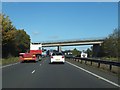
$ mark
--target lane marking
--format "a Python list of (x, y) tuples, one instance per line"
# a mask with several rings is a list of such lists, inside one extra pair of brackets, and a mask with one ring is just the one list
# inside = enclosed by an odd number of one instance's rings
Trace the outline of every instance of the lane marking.
[(1, 68), (3, 68), (15, 65), (21, 63), (19, 62), (17, 63), (11, 64), (0, 67)]
[(34, 71), (33, 69), (32, 74), (35, 73), (35, 69)]
[(41, 64), (40, 65), (41, 67)]
[(100, 76), (89, 71), (76, 65), (71, 63), (67, 61), (66, 62), (71, 65), (84, 71), (96, 77), (109, 83), (115, 86), (120, 87), (120, 85), (117, 84), (111, 81)]

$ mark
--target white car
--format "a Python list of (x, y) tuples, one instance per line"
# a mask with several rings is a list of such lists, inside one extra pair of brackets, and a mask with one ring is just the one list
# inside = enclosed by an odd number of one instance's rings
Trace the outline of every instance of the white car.
[(56, 62), (60, 62), (64, 63), (65, 62), (65, 58), (63, 54), (59, 52), (55, 52), (57, 53), (53, 53), (50, 58), (50, 63)]

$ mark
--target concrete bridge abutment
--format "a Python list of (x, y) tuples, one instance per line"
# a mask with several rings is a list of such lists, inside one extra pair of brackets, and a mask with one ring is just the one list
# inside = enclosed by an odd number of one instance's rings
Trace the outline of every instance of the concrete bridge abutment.
[(93, 55), (91, 56), (95, 57), (98, 57), (100, 53), (100, 48), (101, 44), (94, 44), (93, 47)]

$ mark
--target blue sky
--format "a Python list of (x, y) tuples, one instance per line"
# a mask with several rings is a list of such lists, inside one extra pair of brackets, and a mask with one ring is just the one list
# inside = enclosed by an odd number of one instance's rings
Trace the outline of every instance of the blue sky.
[[(68, 40), (76, 39), (97, 38), (105, 37), (112, 33), (114, 28), (117, 28), (118, 26), (118, 3), (116, 2), (25, 2), (10, 2), (2, 3), (2, 12), (9, 16), (14, 26), (18, 29), (23, 29), (29, 34), (31, 38), (31, 42), (51, 41)], [(83, 46), (82, 46), (83, 48), (85, 47)]]

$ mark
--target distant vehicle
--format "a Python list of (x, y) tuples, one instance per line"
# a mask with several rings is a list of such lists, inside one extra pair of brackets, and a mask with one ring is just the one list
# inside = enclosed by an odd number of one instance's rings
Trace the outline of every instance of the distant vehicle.
[(19, 53), (19, 58), (20, 62), (27, 61), (37, 61), (41, 60), (42, 50), (42, 45), (41, 44), (31, 43), (30, 46), (30, 51), (29, 51), (25, 53)]
[(50, 63), (56, 62), (60, 62), (64, 63), (65, 62), (65, 58), (63, 54), (60, 52), (55, 52), (57, 53), (53, 53), (50, 57)]
[(87, 53), (82, 52), (81, 54), (81, 58), (87, 58)]
[(42, 57), (46, 57), (47, 55), (46, 51), (42, 52)]
[(46, 51), (47, 56), (51, 56), (53, 54), (53, 50), (50, 50)]

